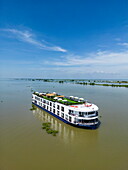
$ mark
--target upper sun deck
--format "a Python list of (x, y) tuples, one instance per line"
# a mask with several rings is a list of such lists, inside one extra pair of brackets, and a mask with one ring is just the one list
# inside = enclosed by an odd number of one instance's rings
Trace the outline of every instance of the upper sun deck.
[(45, 99), (51, 101), (60, 103), (66, 105), (78, 105), (76, 107), (79, 105), (85, 104), (85, 100), (82, 98), (80, 98), (72, 96), (67, 97), (63, 95), (60, 95), (54, 92), (52, 93), (48, 93), (50, 92), (44, 93), (34, 92), (33, 94)]
[(85, 104), (74, 105), (70, 105), (70, 109), (75, 111), (79, 111), (83, 112), (87, 111), (85, 112), (98, 111), (98, 107), (94, 104), (87, 102), (83, 103)]

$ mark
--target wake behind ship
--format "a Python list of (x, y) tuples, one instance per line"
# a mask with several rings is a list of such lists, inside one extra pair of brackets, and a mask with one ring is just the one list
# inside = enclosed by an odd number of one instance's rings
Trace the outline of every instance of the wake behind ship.
[(99, 127), (100, 122), (98, 118), (98, 108), (96, 105), (86, 101), (82, 98), (71, 96), (68, 97), (63, 95), (60, 95), (55, 92), (51, 93), (47, 92), (48, 93), (42, 92), (44, 93), (34, 92), (32, 95), (32, 103), (37, 106), (46, 111), (60, 120), (68, 124), (78, 127), (93, 129), (95, 129)]

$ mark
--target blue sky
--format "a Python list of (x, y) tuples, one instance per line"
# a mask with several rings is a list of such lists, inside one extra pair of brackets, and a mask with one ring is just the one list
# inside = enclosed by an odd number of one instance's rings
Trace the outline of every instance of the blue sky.
[(1, 0), (0, 5), (0, 77), (7, 78), (19, 77), (46, 78), (103, 78), (128, 79), (128, 0), (50, 0), (24, 0), (20, 1), (16, 0)]

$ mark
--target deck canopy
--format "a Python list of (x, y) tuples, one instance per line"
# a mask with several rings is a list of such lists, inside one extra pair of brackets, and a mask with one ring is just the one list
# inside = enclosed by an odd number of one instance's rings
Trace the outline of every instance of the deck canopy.
[(79, 98), (79, 100), (84, 100), (84, 98)]
[(54, 97), (55, 100), (59, 98), (58, 97)]
[(56, 96), (59, 98), (63, 98), (65, 96), (62, 95), (60, 96)]
[(74, 98), (74, 96), (70, 96), (70, 98)]
[(50, 97), (52, 96), (55, 96), (55, 94), (53, 93), (49, 93), (45, 95)]

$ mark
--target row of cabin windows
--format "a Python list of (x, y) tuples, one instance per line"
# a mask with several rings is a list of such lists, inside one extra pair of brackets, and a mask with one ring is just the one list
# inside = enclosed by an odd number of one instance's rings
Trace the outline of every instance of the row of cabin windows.
[[(77, 112), (80, 117), (83, 117), (87, 115), (91, 115), (96, 113), (99, 113), (94, 111), (93, 112)], [(74, 115), (74, 111), (73, 110), (69, 110), (69, 115)], [(44, 108), (46, 108), (47, 110), (49, 110), (49, 106), (46, 107), (44, 104)], [(64, 112), (64, 107), (61, 107), (61, 111), (63, 111)], [(57, 105), (57, 108), (59, 110), (60, 107), (59, 105)], [(42, 103), (39, 103), (39, 105), (43, 106)], [(53, 113), (55, 113), (55, 109), (53, 109)], [(50, 111), (52, 111), (52, 108), (50, 107)], [(50, 102), (51, 103), (51, 102)], [(48, 103), (47, 104), (48, 104)], [(59, 112), (59, 111), (58, 111)], [(63, 117), (63, 116), (62, 117)]]
[[(98, 112), (92, 111), (94, 112), (78, 112), (80, 117), (82, 117), (86, 115), (89, 115), (97, 113)], [(71, 110), (69, 110), (69, 115), (74, 115), (74, 112)], [(46, 107), (45, 105), (44, 108), (46, 108), (48, 111), (49, 107), (49, 106)], [(50, 106), (50, 111), (52, 111), (52, 108)], [(55, 113), (55, 109), (53, 109), (53, 113)], [(61, 109), (61, 111), (64, 111), (64, 109)], [(42, 107), (42, 104), (41, 105)], [(58, 106), (59, 106), (59, 105), (58, 104)], [(58, 112), (59, 112), (59, 111), (58, 110)], [(62, 115), (62, 117), (63, 117), (63, 116)]]
[[(48, 101), (44, 99), (42, 99), (39, 97), (35, 96), (35, 99), (44, 103), (45, 104), (52, 106), (52, 102)], [(64, 111), (64, 107), (62, 106), (61, 106), (61, 111), (65, 112)], [(60, 110), (60, 105), (57, 105), (57, 109)], [(53, 107), (55, 108), (55, 103), (53, 103)]]
[(95, 111), (91, 111), (93, 112), (79, 112), (79, 116), (82, 117), (87, 115), (91, 115), (99, 113)]
[[(44, 108), (52, 112), (52, 107), (46, 106), (46, 105), (39, 102), (39, 106), (40, 105)], [(64, 118), (64, 114), (65, 113), (61, 112), (61, 117)], [(67, 121), (68, 119), (68, 115), (66, 113), (65, 118)], [(60, 113), (57, 109), (57, 115), (60, 116)], [(72, 119), (69, 115), (69, 120), (71, 123)], [(55, 114), (55, 109), (53, 109), (53, 113)]]
[[(44, 108), (52, 112), (52, 107), (47, 106), (47, 105), (40, 102), (38, 104)], [(64, 114), (65, 113), (61, 112), (61, 117), (64, 118)], [(57, 115), (60, 116), (60, 113), (58, 109), (57, 111)], [(68, 115), (65, 115), (65, 119), (68, 120)], [(72, 119), (69, 115), (69, 121), (71, 122)], [(62, 108), (60, 109), (64, 111), (64, 107), (60, 107)], [(55, 109), (53, 109), (53, 113), (55, 114)], [(59, 106), (59, 105), (58, 104), (58, 106)]]
[[(48, 105), (52, 106), (52, 102), (51, 102), (44, 100), (43, 99), (43, 103), (44, 103)], [(64, 111), (64, 107), (62, 106), (61, 106), (61, 111), (65, 112)], [(60, 106), (58, 104), (57, 107), (58, 111), (60, 108)], [(53, 107), (55, 108), (55, 103), (53, 103)]]
[[(52, 112), (52, 107), (47, 106), (43, 104), (43, 106), (40, 102), (39, 105), (40, 105), (44, 108)], [(60, 113), (57, 109), (57, 114), (59, 117)], [(53, 111), (54, 115), (56, 111), (54, 108)], [(64, 119), (64, 113), (61, 114)]]
[(88, 115), (97, 114), (99, 113), (95, 111), (89, 112), (78, 112), (71, 110), (69, 110), (69, 115), (79, 115), (81, 117)]
[(35, 99), (39, 101), (40, 101), (40, 98), (36, 96), (35, 95)]
[(89, 120), (79, 119), (78, 122), (81, 123), (93, 123), (98, 122), (98, 119)]

